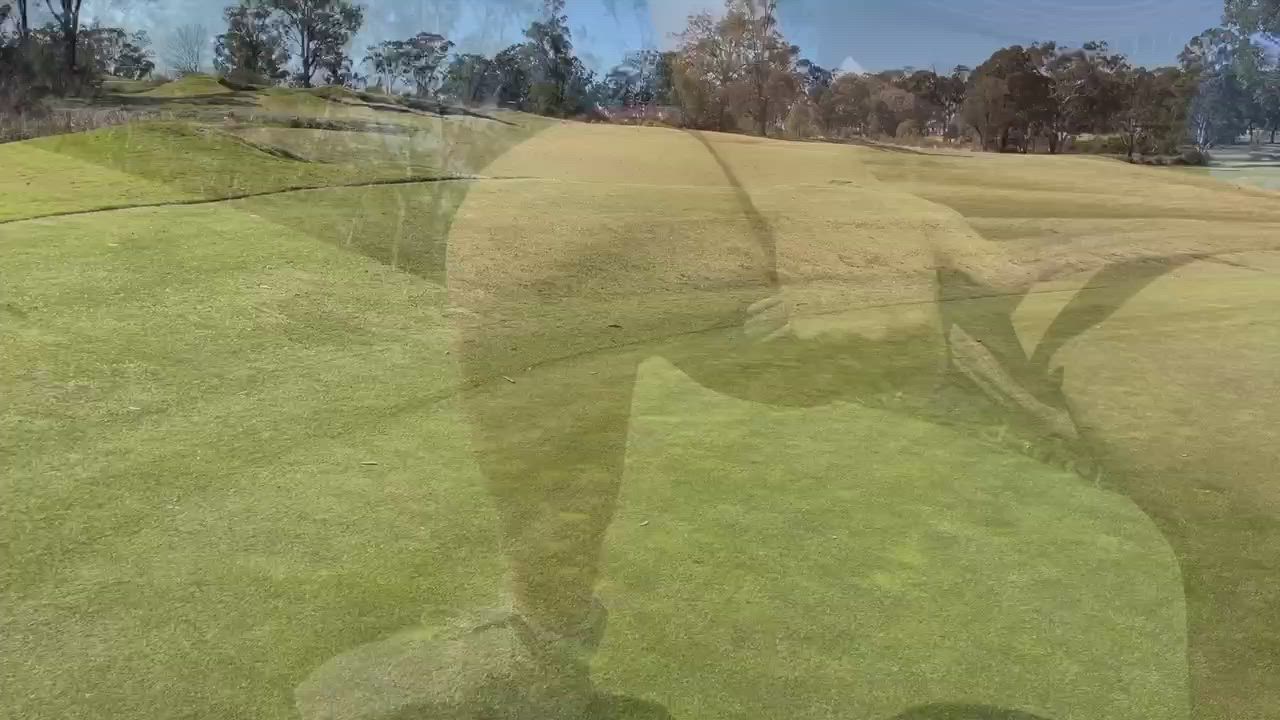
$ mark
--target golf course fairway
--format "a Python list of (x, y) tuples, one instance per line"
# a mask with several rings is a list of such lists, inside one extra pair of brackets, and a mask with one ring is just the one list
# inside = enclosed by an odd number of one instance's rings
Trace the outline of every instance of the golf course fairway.
[[(1177, 172), (1085, 157), (1014, 156), (816, 143), (553, 121), (509, 112), (496, 119), (378, 114), (404, 132), (152, 122), (0, 146), (0, 220), (0, 718), (294, 718), (296, 686), (332, 656), (411, 628), (432, 629), (507, 597), (510, 562), (473, 429), (473, 408), (495, 394), (569, 388), (623, 353), (634, 369), (623, 474), (605, 538), (597, 592), (610, 618), (591, 673), (598, 690), (655, 704), (677, 719), (890, 718), (927, 706), (991, 706), (1056, 720), (1262, 717), (1280, 704), (1280, 688), (1259, 670), (1276, 657), (1280, 579), (1280, 372), (1280, 195)], [(785, 402), (823, 369), (796, 353), (778, 387), (699, 381), (679, 360), (715, 361), (739, 346), (744, 307), (764, 295), (786, 295), (800, 338), (941, 333), (937, 279), (939, 257), (995, 292), (956, 302), (1013, 304), (1012, 323), (1025, 354), (1044, 351), (1103, 470), (1085, 477), (1009, 440), (1001, 427), (942, 422), (893, 392), (835, 390), (820, 401)], [(913, 377), (946, 360), (928, 343), (883, 360)], [(1100, 310), (1058, 348), (1054, 323), (1066, 307)], [(595, 400), (587, 393), (557, 393), (553, 417), (591, 416)]]

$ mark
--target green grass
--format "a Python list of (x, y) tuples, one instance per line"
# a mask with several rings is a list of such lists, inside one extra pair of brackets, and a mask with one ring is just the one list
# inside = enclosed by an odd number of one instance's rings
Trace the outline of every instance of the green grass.
[(0, 157), (6, 169), (0, 177), (0, 221), (4, 221), (79, 211), (100, 207), (175, 202), (191, 199), (192, 195), (182, 189), (117, 170), (93, 165), (68, 155), (52, 151), (36, 143), (25, 142), (0, 145)]
[[(626, 483), (610, 539), (604, 596), (614, 619), (600, 665), (610, 689), (656, 699), (679, 717), (890, 717), (915, 704), (967, 700), (1007, 707), (1028, 707), (1047, 717), (1185, 717), (1184, 621), (1176, 562), (1157, 529), (1131, 503), (1017, 456), (993, 454), (990, 448), (931, 425), (885, 412), (842, 406), (812, 410), (770, 409), (709, 392), (661, 361), (649, 364), (638, 385)], [(658, 664), (635, 648), (652, 648), (667, 660)]]
[[(238, 135), (219, 127), (177, 123), (138, 123), (83, 133), (56, 136), (0, 146), (0, 162), (15, 170), (0, 180), (0, 188), (10, 189), (0, 207), (0, 220), (137, 205), (239, 197), (294, 189), (433, 179), (475, 174), (492, 155), (528, 136), (530, 129), (471, 119), (451, 119), (403, 136), (279, 128), (248, 129)], [(473, 146), (448, 142), (460, 132), (486, 140)], [(471, 129), (476, 122), (488, 122), (484, 130)]]
[(308, 115), (322, 115), (339, 108), (318, 93), (282, 88), (270, 88), (257, 93), (258, 104), (268, 110), (278, 112), (289, 112)]
[[(443, 567), (492, 567), (491, 546), (479, 484), (462, 460), (457, 425), (432, 402), (451, 386), (444, 370), (437, 288), (244, 213), (204, 208), (122, 211), (111, 224), (93, 216), (0, 229), (4, 253), (3, 421), (6, 559), (3, 567), (6, 717), (176, 716), (194, 712), (215, 716), (289, 717), (287, 686), (336, 647), (413, 621), (425, 604), (467, 602), (484, 588), (470, 572), (439, 588), (406, 579), (428, 577)], [(434, 503), (462, 522), (451, 529), (420, 513)], [(387, 516), (377, 495), (405, 511)], [(398, 559), (375, 557), (399, 544)], [(341, 631), (313, 633), (318, 623)], [(424, 484), (422, 472), (441, 476)]]
[(336, 166), (298, 161), (278, 156), (243, 142), (219, 129), (179, 123), (150, 123), (121, 126), (87, 133), (51, 137), (35, 141), (35, 147), (166, 185), (201, 198), (218, 198), (298, 187), (313, 187), (333, 184), (374, 180), (380, 177), (377, 170), (368, 173), (362, 165)]
[[(0, 718), (207, 717), (292, 718), (291, 690), (319, 664), (364, 642), (498, 601), (505, 583), (495, 512), (473, 454), (451, 334), (460, 324), (445, 291), (447, 254), (470, 252), (515, 280), (519, 311), (493, 332), (532, 327), (526, 339), (552, 362), (508, 370), (488, 388), (518, 393), (568, 386), (597, 356), (559, 357), (685, 329), (673, 320), (735, 297), (751, 232), (721, 171), (689, 136), (664, 130), (420, 119), (422, 132), (408, 136), (307, 129), (139, 125), (1, 147), (0, 221), (0, 239), (0, 527), (6, 528), (0, 574)], [(677, 718), (885, 717), (926, 702), (991, 703), (1061, 719), (1187, 717), (1190, 691), (1202, 717), (1259, 717), (1279, 696), (1272, 680), (1251, 674), (1276, 657), (1267, 612), (1280, 550), (1274, 482), (1277, 276), (1273, 197), (1119, 165), (1109, 178), (1118, 196), (1101, 206), (1094, 159), (942, 158), (723, 137), (715, 141), (779, 236), (783, 264), (803, 279), (879, 266), (914, 278), (924, 240), (997, 243), (1023, 262), (1060, 271), (1015, 316), (1024, 344), (1032, 345), (1089, 271), (1122, 257), (1187, 248), (1223, 252), (1236, 265), (1196, 264), (1170, 273), (1062, 353), (1067, 385), (1089, 427), (1103, 435), (1126, 484), (1095, 485), (968, 434), (892, 410), (843, 403), (810, 409), (768, 407), (706, 389), (659, 358), (643, 363), (632, 404), (626, 471), (608, 540), (600, 592), (612, 615), (593, 673), (602, 689), (658, 701)], [(403, 177), (405, 170), (527, 178), (353, 188), (323, 187), (193, 206), (147, 207), (56, 217), (52, 214)], [(596, 398), (567, 392), (552, 418), (590, 417)], [(554, 292), (585, 281), (568, 317)]]
[[(494, 601), (502, 580), (492, 513), (466, 447), (465, 426), (447, 398), (454, 389), (439, 287), (229, 207), (135, 209), (0, 229), (6, 253), (4, 345), (5, 526), (13, 530), (3, 571), (5, 656), (14, 718), (211, 715), (289, 718), (289, 690), (305, 673), (334, 653), (434, 615)], [(1080, 717), (1172, 716), (1183, 691), (1177, 569), (1158, 532), (1123, 499), (920, 422), (853, 408), (783, 412), (716, 396), (657, 365), (640, 383), (626, 492), (612, 538), (605, 594), (617, 618), (596, 671), (605, 687), (661, 700), (679, 716), (730, 717), (789, 708), (794, 717), (826, 717), (827, 707), (880, 713), (937, 695), (1076, 709)], [(1146, 699), (1127, 711), (1109, 702), (1102, 686)], [(1019, 671), (1009, 674), (985, 653), (1016, 653)], [(871, 456), (840, 452), (854, 438)], [(931, 472), (944, 462), (964, 484)], [(1082, 668), (1064, 679), (1061, 662)]]
[[(467, 183), (442, 183), (425, 191), (417, 186), (368, 187), (349, 189), (327, 189), (248, 199), (234, 203), (233, 207), (260, 216), (282, 226), (308, 233), (312, 237), (380, 261), (393, 268), (444, 283), (446, 241), (449, 219), (467, 191)], [(402, 224), (399, 219), (402, 209), (405, 219)]]
[(208, 75), (195, 73), (188, 75), (146, 91), (140, 94), (150, 97), (161, 98), (181, 98), (228, 94), (233, 93), (231, 89), (219, 83), (217, 79)]

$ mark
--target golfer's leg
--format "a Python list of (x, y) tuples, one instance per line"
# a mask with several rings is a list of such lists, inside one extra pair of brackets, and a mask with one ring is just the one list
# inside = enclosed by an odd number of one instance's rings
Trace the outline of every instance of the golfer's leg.
[(611, 353), (590, 355), (554, 363), (519, 374), (485, 382), (464, 395), (465, 410), (470, 419), (475, 457), (486, 477), (500, 516), (503, 546), (510, 562), (510, 588), (517, 612), (531, 624), (563, 636), (587, 631), (593, 623), (593, 599), (604, 535), (613, 516), (622, 474), (636, 357)]
[(598, 699), (592, 691), (588, 662), (603, 630), (603, 614), (596, 610), (593, 595), (605, 532), (612, 517), (622, 470), (635, 361), (627, 356), (589, 357), (486, 378), (473, 372), (487, 365), (470, 357), (472, 388), (460, 397), (472, 428), (477, 459), (490, 484), (501, 518), (504, 550), (509, 560), (514, 612), (493, 613), (491, 608), (459, 608), (458, 619), (446, 627), (416, 628), (342, 654), (314, 671), (295, 691), (298, 708), (303, 719), (387, 720), (412, 717), (499, 717), (518, 720), (585, 718)]

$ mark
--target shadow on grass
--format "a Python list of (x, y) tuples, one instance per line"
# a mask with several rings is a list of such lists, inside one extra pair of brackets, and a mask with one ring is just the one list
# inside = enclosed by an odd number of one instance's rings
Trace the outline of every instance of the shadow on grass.
[(883, 152), (892, 153), (936, 157), (942, 156), (947, 157), (972, 157), (964, 154), (931, 152), (926, 150), (879, 142), (863, 138), (849, 138), (842, 141), (846, 144), (853, 145)]
[(1030, 713), (993, 706), (965, 704), (933, 704), (914, 708), (894, 717), (893, 720), (1050, 720), (1041, 716)]
[(128, 94), (114, 94), (106, 96), (109, 101), (123, 106), (140, 107), (184, 106), (207, 107), (211, 106), (242, 107), (251, 107), (256, 106), (256, 99), (251, 95), (243, 93), (213, 93), (215, 94), (169, 97)]
[(596, 697), (588, 711), (588, 717), (594, 720), (675, 720), (666, 708), (655, 702), (622, 695), (601, 694)]

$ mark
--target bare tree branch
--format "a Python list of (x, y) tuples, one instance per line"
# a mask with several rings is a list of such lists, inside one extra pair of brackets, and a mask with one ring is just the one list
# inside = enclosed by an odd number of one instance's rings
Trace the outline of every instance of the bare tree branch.
[(199, 72), (204, 63), (204, 55), (208, 45), (209, 35), (207, 28), (200, 24), (189, 24), (177, 28), (166, 44), (164, 54), (164, 60), (176, 71), (183, 74)]

